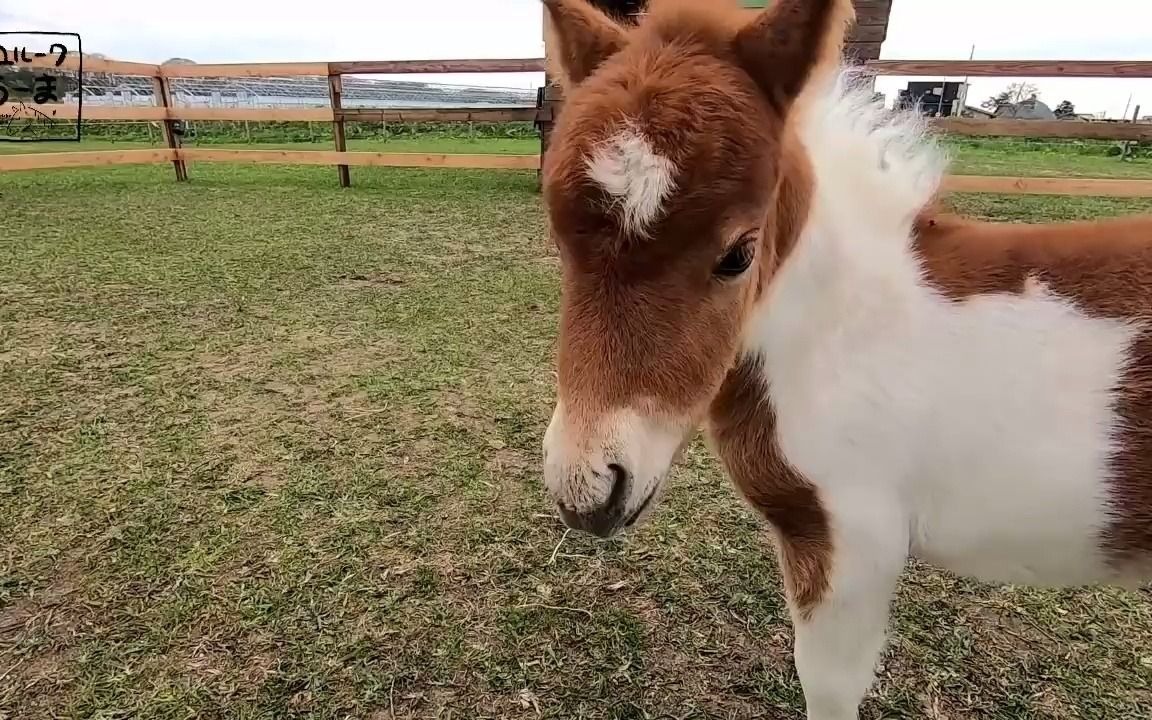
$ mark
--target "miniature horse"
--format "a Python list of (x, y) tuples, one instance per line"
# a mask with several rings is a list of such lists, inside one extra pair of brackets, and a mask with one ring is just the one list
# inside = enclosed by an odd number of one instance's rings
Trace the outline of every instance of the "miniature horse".
[(543, 443), (546, 486), (567, 525), (606, 537), (639, 522), (653, 507), (678, 452), (701, 424), (735, 485), (772, 528), (795, 632), (795, 660), (810, 720), (855, 719), (884, 643), (891, 596), (909, 556), (985, 581), (1041, 585), (1138, 584), (1152, 571), (1152, 337), (1144, 325), (1152, 310), (1152, 218), (1058, 225), (1000, 225), (964, 220), (935, 211), (946, 161), (916, 117), (885, 111), (840, 63), (845, 30), (854, 15), (849, 0), (777, 0), (757, 15), (720, 0), (655, 0), (637, 26), (624, 28), (581, 0), (544, 0), (565, 100), (544, 165), (545, 199), (562, 269), (557, 406)]

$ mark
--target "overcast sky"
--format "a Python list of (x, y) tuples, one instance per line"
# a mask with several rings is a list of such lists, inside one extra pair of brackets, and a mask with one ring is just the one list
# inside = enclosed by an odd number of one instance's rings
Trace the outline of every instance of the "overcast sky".
[[(56, 30), (82, 33), (85, 52), (100, 52), (116, 59), (156, 63), (177, 55), (201, 62), (362, 60), (535, 57), (543, 55), (540, 0), (345, 0), (297, 5), (301, 10), (289, 9), (284, 0), (199, 0), (162, 4), (141, 0), (53, 0), (41, 3), (21, 3), (17, 11), (0, 10), (0, 30)], [(1152, 60), (1152, 0), (1092, 0), (1089, 4), (1043, 0), (894, 0), (889, 36), (882, 53), (885, 58), (922, 59), (966, 59), (974, 43), (977, 59), (1067, 59)], [(1129, 103), (1143, 105), (1142, 114), (1152, 114), (1152, 80), (1087, 79), (1083, 80), (1036, 79), (1042, 99), (1053, 105), (1070, 98), (1080, 112), (1104, 112), (1118, 117)], [(432, 81), (532, 87), (541, 83), (539, 75), (433, 76)], [(1012, 79), (976, 78), (968, 100), (974, 104), (1003, 88)], [(891, 98), (910, 78), (880, 78), (877, 88)]]

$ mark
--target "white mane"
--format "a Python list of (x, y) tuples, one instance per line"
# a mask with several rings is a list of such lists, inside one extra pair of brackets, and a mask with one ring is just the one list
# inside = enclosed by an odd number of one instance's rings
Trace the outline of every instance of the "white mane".
[[(792, 120), (812, 164), (814, 185), (810, 209), (797, 247), (790, 253), (786, 267), (773, 279), (771, 297), (815, 293), (812, 303), (780, 304), (773, 301), (772, 324), (800, 338), (811, 338), (818, 327), (834, 334), (847, 327), (870, 328), (870, 322), (855, 323), (866, 318), (890, 317), (915, 304), (914, 300), (931, 291), (922, 284), (923, 268), (911, 249), (915, 217), (933, 198), (941, 184), (949, 159), (929, 132), (924, 118), (913, 112), (886, 109), (874, 99), (873, 92), (858, 72), (842, 68), (827, 81), (810, 89)], [(766, 327), (759, 327), (746, 340), (753, 346), (761, 344)]]
[(850, 201), (866, 208), (869, 219), (893, 230), (910, 222), (938, 191), (950, 159), (929, 132), (925, 118), (912, 111), (889, 110), (876, 100), (867, 77), (856, 69), (840, 68), (832, 77), (812, 89), (811, 102), (802, 103), (803, 111), (798, 119), (800, 134), (815, 168), (818, 195), (835, 195), (838, 202)]

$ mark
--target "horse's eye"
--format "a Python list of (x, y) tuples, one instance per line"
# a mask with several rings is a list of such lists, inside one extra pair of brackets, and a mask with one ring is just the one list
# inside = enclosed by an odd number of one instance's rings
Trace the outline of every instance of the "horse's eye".
[(728, 251), (714, 269), (714, 274), (719, 277), (726, 278), (737, 277), (746, 271), (754, 258), (755, 246), (753, 239), (746, 239)]

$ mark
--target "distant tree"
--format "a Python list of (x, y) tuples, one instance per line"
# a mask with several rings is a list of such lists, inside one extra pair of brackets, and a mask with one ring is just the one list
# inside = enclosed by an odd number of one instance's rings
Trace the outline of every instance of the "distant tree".
[(1064, 100), (1055, 108), (1053, 112), (1058, 119), (1062, 119), (1074, 117), (1076, 115), (1075, 108), (1072, 102), (1068, 100)]
[(1009, 84), (1005, 90), (981, 103), (981, 107), (991, 111), (995, 110), (1003, 105), (1014, 105), (1024, 101), (1037, 99), (1039, 90), (1035, 85), (1025, 82)]
[(1006, 90), (998, 94), (990, 97), (981, 103), (981, 107), (990, 111), (994, 111), (1002, 105), (1008, 104), (1009, 100), (1009, 92)]
[(167, 60), (160, 64), (165, 65), (193, 65), (197, 63), (190, 59), (178, 57), (174, 57)]

